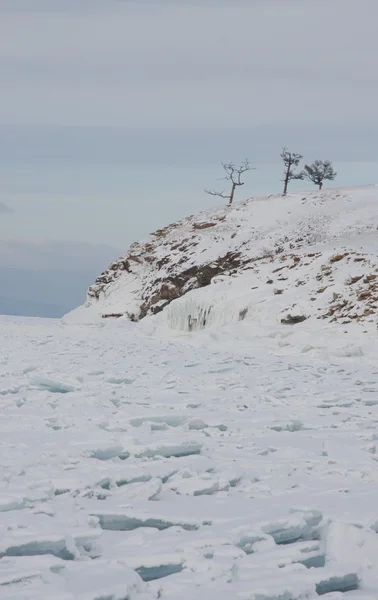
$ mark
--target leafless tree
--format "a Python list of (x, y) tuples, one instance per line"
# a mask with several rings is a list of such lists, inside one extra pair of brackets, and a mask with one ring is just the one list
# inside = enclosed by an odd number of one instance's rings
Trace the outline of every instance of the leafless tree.
[(284, 165), (284, 172), (282, 181), (284, 182), (284, 186), (283, 195), (287, 194), (288, 185), (290, 181), (295, 180), (303, 180), (304, 177), (303, 172), (298, 173), (297, 174), (295, 170), (298, 166), (300, 162), (303, 157), (299, 154), (290, 152), (286, 147), (282, 147), (282, 151), (280, 156), (283, 161)]
[(303, 178), (308, 180), (319, 186), (319, 190), (321, 190), (323, 186), (323, 181), (326, 180), (333, 181), (337, 175), (332, 166), (332, 162), (328, 160), (324, 161), (319, 160), (315, 160), (311, 165), (305, 165), (303, 172), (302, 171)]
[(247, 158), (240, 165), (236, 165), (233, 163), (222, 163), (222, 166), (226, 173), (225, 177), (221, 178), (227, 180), (231, 182), (231, 189), (229, 193), (226, 193), (226, 191), (218, 192), (215, 190), (211, 190), (205, 189), (205, 192), (211, 195), (220, 197), (228, 200), (228, 204), (231, 205), (233, 201), (235, 193), (236, 187), (244, 185), (245, 184), (241, 180), (243, 174), (248, 171), (254, 170)]

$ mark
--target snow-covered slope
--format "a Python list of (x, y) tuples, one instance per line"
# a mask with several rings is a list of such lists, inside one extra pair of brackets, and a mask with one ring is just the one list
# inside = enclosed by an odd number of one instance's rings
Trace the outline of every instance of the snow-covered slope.
[(159, 319), (171, 327), (185, 330), (245, 319), (267, 324), (279, 322), (287, 323), (306, 318), (334, 321), (346, 324), (352, 321), (374, 324), (378, 301), (378, 186), (333, 189), (296, 195), (252, 198), (245, 202), (192, 216), (154, 232), (147, 241), (133, 244), (125, 255), (109, 267), (89, 289), (87, 303), (69, 315), (68, 320), (87, 321), (104, 317), (123, 317), (134, 320), (163, 311)]

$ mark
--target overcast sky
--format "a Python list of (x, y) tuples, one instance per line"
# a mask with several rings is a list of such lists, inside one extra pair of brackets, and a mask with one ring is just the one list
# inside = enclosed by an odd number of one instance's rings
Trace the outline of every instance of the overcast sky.
[[(257, 170), (249, 174), (241, 199), (250, 195), (280, 191), (280, 166), (278, 157), (282, 144), (305, 155), (305, 159), (330, 158), (337, 168), (339, 186), (378, 182), (378, 159), (377, 0), (0, 0), (0, 236), (2, 247), (31, 244), (30, 255), (38, 266), (49, 260), (49, 251), (42, 261), (39, 243), (61, 242), (61, 255), (70, 257), (80, 243), (102, 244), (123, 250), (132, 241), (171, 220), (217, 203), (217, 199), (204, 195), (203, 188), (216, 186), (220, 162), (250, 157)], [(51, 264), (58, 249), (52, 245)]]

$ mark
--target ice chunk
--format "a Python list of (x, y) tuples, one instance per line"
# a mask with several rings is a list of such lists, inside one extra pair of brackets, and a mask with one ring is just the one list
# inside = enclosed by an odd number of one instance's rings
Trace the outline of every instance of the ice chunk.
[[(258, 542), (266, 541), (269, 540), (268, 536), (261, 535), (261, 533), (253, 532), (249, 531), (242, 534), (236, 539), (234, 543), (237, 547), (241, 549), (248, 555), (254, 553), (254, 545)], [(273, 546), (273, 540), (272, 543)]]
[(310, 528), (314, 527), (318, 527), (322, 523), (323, 516), (322, 512), (316, 509), (300, 508), (293, 508), (289, 511), (293, 514), (304, 519), (304, 520)]
[[(39, 600), (43, 598), (58, 600), (121, 600), (139, 598), (144, 598), (143, 593), (147, 588), (138, 574), (132, 569), (116, 561), (108, 561), (101, 559), (85, 562), (65, 562), (47, 557), (37, 557), (2, 559), (2, 570), (6, 573), (0, 580), (0, 596), (6, 600)], [(147, 595), (146, 600), (153, 599)], [(7, 561), (4, 565), (3, 561)]]
[(315, 585), (308, 576), (309, 572), (301, 565), (290, 565), (282, 569), (273, 568), (264, 563), (253, 566), (252, 559), (254, 557), (250, 556), (244, 560), (237, 563), (235, 570), (235, 579), (239, 581), (245, 581), (249, 586), (248, 590), (237, 595), (244, 600), (301, 600), (315, 598)]
[(139, 427), (146, 423), (165, 424), (171, 427), (176, 427), (182, 425), (187, 421), (187, 417), (182, 416), (178, 415), (165, 415), (161, 416), (147, 416), (134, 418), (130, 419), (130, 424), (134, 427)]
[(359, 587), (359, 577), (357, 573), (351, 572), (352, 573), (340, 574), (331, 574), (327, 576), (322, 575), (318, 582), (316, 584), (316, 591), (319, 596), (327, 594), (331, 592), (340, 592), (344, 593), (350, 591), (357, 590)]
[(155, 500), (159, 494), (162, 489), (162, 481), (158, 477), (147, 482), (134, 482), (122, 487), (117, 495), (117, 499), (122, 501), (145, 500)]
[(196, 473), (186, 470), (176, 474), (175, 476), (171, 478), (167, 484), (167, 487), (178, 494), (195, 496), (210, 495), (220, 491), (227, 491), (230, 486), (229, 482), (225, 478), (222, 482), (221, 478), (215, 477), (208, 473), (198, 476)]
[(12, 395), (16, 394), (20, 391), (22, 386), (13, 386), (11, 387), (0, 389), (0, 395), (6, 396), (8, 394), (12, 394)]
[(0, 540), (0, 557), (7, 556), (30, 556), (47, 554), (51, 554), (64, 560), (74, 560), (79, 554), (77, 548), (73, 539), (68, 537), (61, 537), (58, 535), (42, 535), (34, 536), (31, 534), (15, 532), (11, 537)]
[(262, 528), (264, 532), (272, 536), (276, 544), (290, 544), (307, 537), (311, 534), (311, 528), (305, 520), (301, 518), (290, 517), (290, 518), (264, 525)]
[(316, 551), (304, 553), (303, 557), (298, 558), (295, 562), (297, 562), (303, 565), (308, 569), (317, 568), (321, 568), (325, 566), (326, 560), (325, 553), (321, 551), (315, 550)]
[(32, 386), (41, 390), (45, 390), (54, 393), (59, 393), (63, 394), (75, 391), (78, 387), (76, 385), (70, 382), (54, 379), (38, 375), (33, 375), (30, 379)]
[[(378, 539), (376, 534), (371, 530), (345, 523), (335, 522), (331, 522), (325, 532), (325, 544), (327, 561), (327, 565), (331, 568), (345, 572), (355, 573), (361, 573), (363, 578), (368, 572), (372, 573), (377, 572), (378, 566)], [(378, 585), (376, 580), (373, 585)]]
[(207, 428), (208, 426), (204, 421), (198, 418), (196, 419), (192, 419), (188, 424), (189, 429), (196, 430), (201, 430)]
[(113, 376), (106, 379), (107, 384), (108, 383), (114, 384), (118, 385), (117, 384), (121, 385), (122, 384), (126, 384), (128, 385), (133, 383), (135, 379), (131, 379), (126, 377), (119, 376), (121, 377)]
[(92, 513), (92, 515), (98, 517), (101, 528), (105, 530), (130, 531), (142, 527), (149, 527), (161, 530), (176, 526), (181, 527), (186, 530), (195, 530), (199, 528), (199, 524), (198, 521), (189, 518), (185, 520), (179, 519), (167, 519), (162, 517), (142, 515), (138, 516), (132, 512), (120, 512), (104, 511), (102, 512)]
[(179, 573), (182, 571), (183, 567), (182, 563), (173, 563), (169, 564), (164, 564), (154, 567), (145, 567), (143, 566), (136, 569), (136, 572), (141, 576), (142, 580), (146, 582), (163, 578), (173, 574)]
[(24, 506), (25, 502), (23, 498), (19, 498), (10, 496), (0, 496), (0, 512), (4, 512), (8, 511), (17, 510), (24, 508)]
[(135, 456), (139, 458), (151, 458), (156, 456), (160, 456), (168, 458), (170, 457), (174, 457), (178, 458), (193, 455), (200, 454), (202, 446), (202, 444), (195, 442), (191, 442), (182, 442), (181, 444), (173, 445), (167, 445), (163, 444), (154, 446), (150, 446), (141, 451), (136, 453)]
[(96, 449), (91, 452), (90, 456), (99, 460), (105, 461), (110, 460), (114, 458), (119, 458), (123, 460), (127, 459), (130, 455), (130, 453), (124, 450), (123, 446), (117, 445), (106, 447)]
[(155, 478), (159, 478), (164, 483), (173, 475), (177, 472), (177, 468), (168, 463), (164, 463), (160, 461), (147, 461), (138, 465), (139, 466), (125, 464), (119, 472), (123, 475), (117, 477), (115, 484), (119, 487), (133, 483), (142, 482), (147, 482)]
[(72, 593), (75, 599), (86, 600), (124, 600), (132, 597), (132, 594), (143, 590), (144, 585), (140, 577), (135, 571), (116, 561), (108, 561), (99, 559), (99, 560), (89, 562), (71, 563), (59, 574), (61, 578), (65, 580), (65, 586), (68, 592)]
[(148, 557), (149, 558), (142, 557), (138, 559), (124, 561), (139, 574), (143, 581), (147, 582), (164, 578), (177, 573), (180, 573), (183, 569), (184, 562), (179, 555), (162, 555), (164, 556), (159, 555)]

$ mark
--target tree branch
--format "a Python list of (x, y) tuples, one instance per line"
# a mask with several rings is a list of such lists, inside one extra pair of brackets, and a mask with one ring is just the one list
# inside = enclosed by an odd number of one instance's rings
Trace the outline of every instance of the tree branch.
[(206, 189), (203, 191), (208, 194), (213, 196), (217, 196), (221, 197), (225, 199), (229, 199), (230, 198), (230, 194), (226, 195), (224, 191), (220, 192), (218, 192), (215, 190), (210, 190)]

